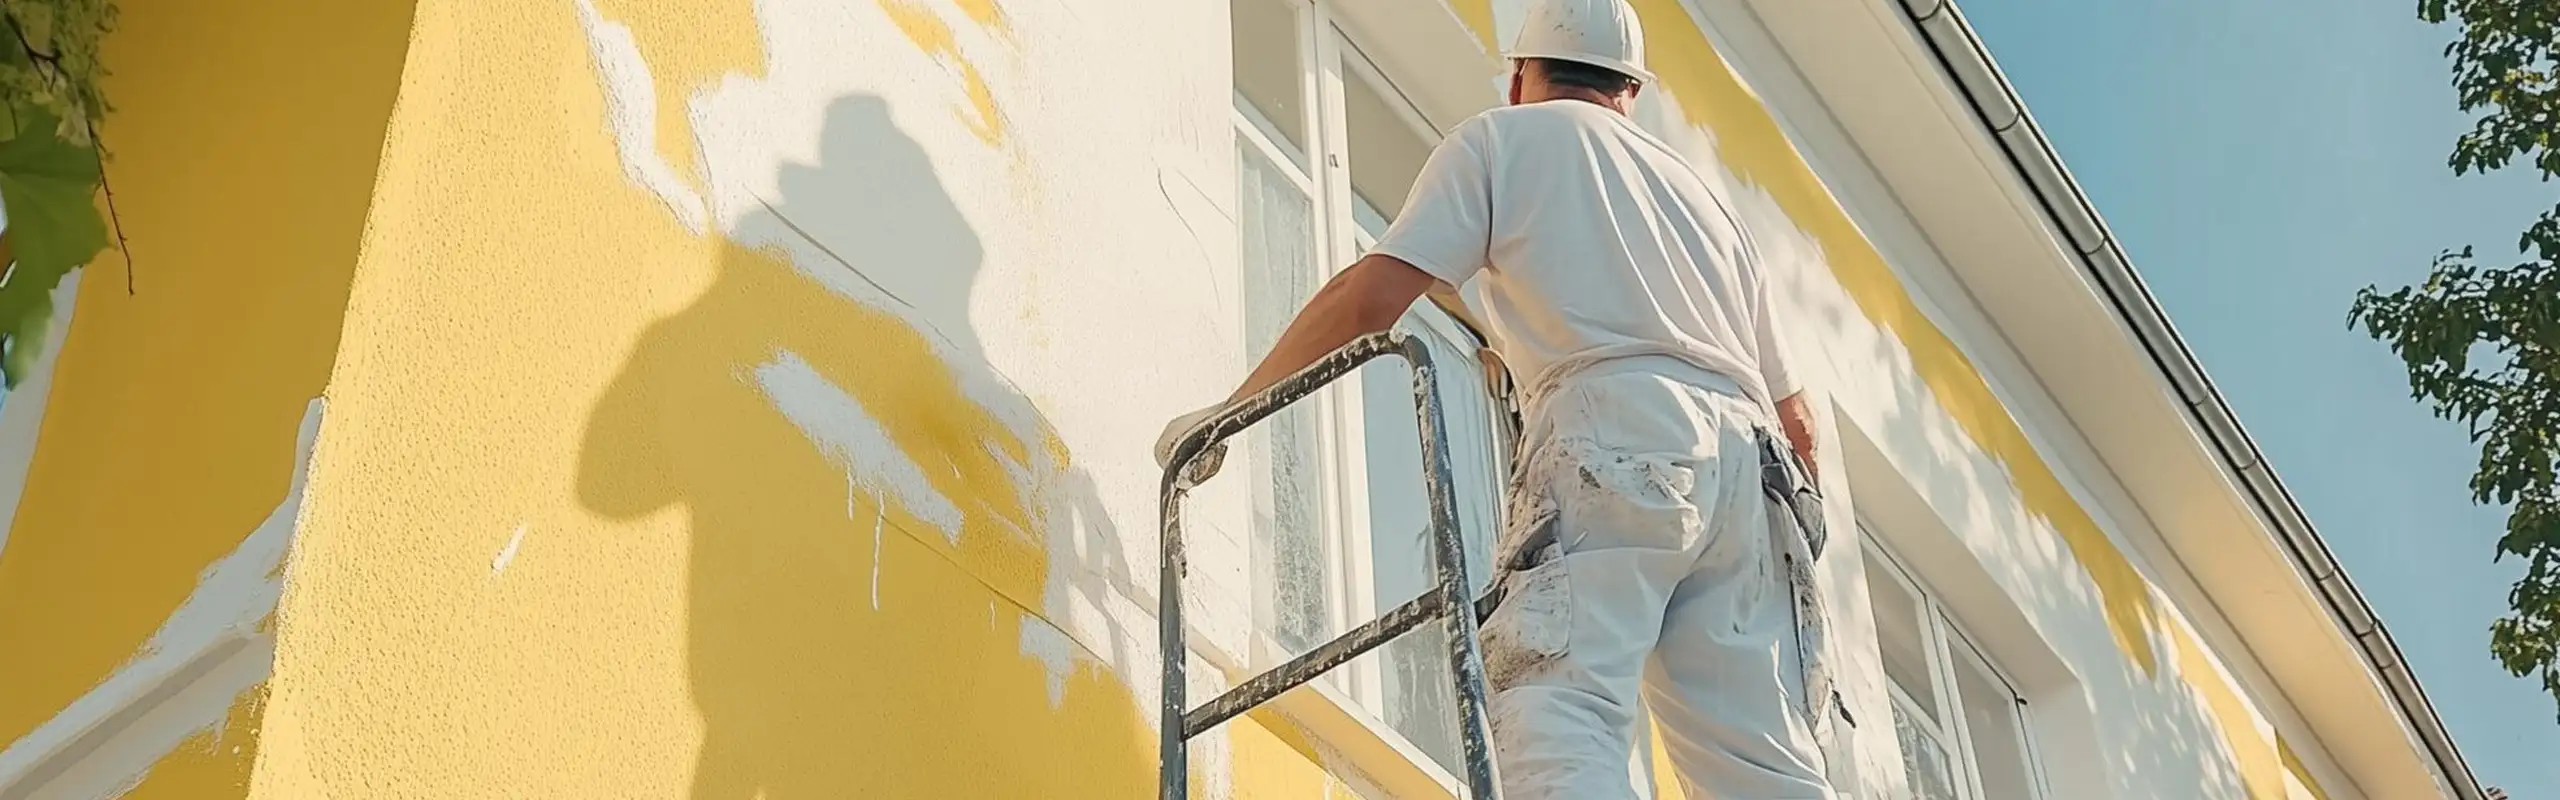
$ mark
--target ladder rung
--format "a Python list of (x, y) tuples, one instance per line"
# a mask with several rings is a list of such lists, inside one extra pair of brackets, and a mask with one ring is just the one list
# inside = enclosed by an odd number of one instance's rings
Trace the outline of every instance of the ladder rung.
[(1184, 715), (1184, 738), (1191, 738), (1316, 677), (1423, 624), (1438, 619), (1445, 612), (1444, 591), (1437, 587), (1389, 612), (1271, 670), (1263, 672)]
[[(1166, 466), (1159, 501), (1162, 515), (1158, 634), (1163, 659), (1160, 704), (1158, 798), (1180, 800), (1188, 797), (1188, 743), (1191, 738), (1428, 622), (1445, 619), (1450, 639), (1448, 652), (1470, 797), (1486, 800), (1498, 796), (1497, 779), (1491, 762), (1483, 667), (1475, 641), (1481, 616), (1500, 602), (1498, 595), (1468, 601), (1469, 578), (1453, 486), (1445, 419), (1429, 347), (1406, 332), (1391, 329), (1361, 337), (1268, 388), (1226, 408), (1184, 437)], [(1185, 563), (1180, 515), (1193, 464), (1228, 438), (1345, 375), (1372, 358), (1399, 354), (1412, 368), (1426, 494), (1431, 508), (1435, 589), (1271, 671), (1260, 674), (1199, 708), (1187, 708), (1182, 583)]]

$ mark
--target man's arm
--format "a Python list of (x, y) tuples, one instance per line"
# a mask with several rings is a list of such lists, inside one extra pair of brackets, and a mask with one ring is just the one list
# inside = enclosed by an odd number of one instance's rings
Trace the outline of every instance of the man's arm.
[(1815, 457), (1816, 445), (1813, 415), (1805, 392), (1798, 391), (1776, 402), (1776, 411), (1785, 437), (1804, 465), (1810, 480), (1819, 483), (1819, 467)]
[[(1155, 448), (1160, 466), (1171, 459), (1174, 445), (1194, 426), (1228, 403), (1256, 394), (1361, 336), (1386, 330), (1434, 283), (1460, 284), (1487, 263), (1490, 237), (1491, 189), (1483, 141), (1486, 135), (1481, 117), (1464, 124), (1435, 147), (1416, 180), (1403, 211), (1368, 254), (1332, 279), (1302, 309), (1240, 387), (1221, 404), (1175, 418), (1159, 438)], [(1186, 479), (1197, 481), (1215, 473), (1217, 459), (1204, 456)]]
[(1227, 401), (1231, 403), (1261, 391), (1362, 336), (1390, 329), (1415, 300), (1437, 283), (1437, 279), (1398, 258), (1371, 253), (1328, 281), (1295, 317), (1265, 357)]

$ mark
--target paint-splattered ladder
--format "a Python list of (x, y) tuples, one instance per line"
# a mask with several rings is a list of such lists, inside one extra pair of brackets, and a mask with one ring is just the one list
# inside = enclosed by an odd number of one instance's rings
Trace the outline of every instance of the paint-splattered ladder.
[[(1393, 330), (1360, 338), (1268, 389), (1224, 409), (1179, 443), (1163, 477), (1161, 503), (1160, 651), (1163, 655), (1160, 736), (1160, 799), (1181, 800), (1188, 795), (1187, 741), (1427, 622), (1439, 619), (1446, 627), (1469, 796), (1481, 800), (1499, 798), (1489, 747), (1484, 666), (1477, 645), (1478, 623), (1491, 603), (1465, 601), (1469, 581), (1456, 508), (1443, 407), (1430, 354), (1422, 339)], [(1183, 622), (1181, 582), (1186, 569), (1179, 508), (1199, 473), (1214, 471), (1226, 440), (1377, 357), (1393, 354), (1404, 358), (1412, 369), (1431, 522), (1434, 589), (1272, 670), (1260, 673), (1199, 707), (1187, 706), (1185, 674), (1187, 654)]]

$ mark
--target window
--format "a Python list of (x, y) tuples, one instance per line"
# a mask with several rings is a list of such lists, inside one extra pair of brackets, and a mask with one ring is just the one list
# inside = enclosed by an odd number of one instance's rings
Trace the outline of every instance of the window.
[[(1247, 352), (1257, 358), (1268, 350), (1290, 318), (1332, 271), (1355, 260), (1391, 222), (1439, 135), (1328, 15), (1333, 0), (1231, 0), (1244, 324)], [(1302, 652), (1422, 593), (1430, 586), (1429, 518), (1409, 366), (1384, 358), (1260, 425), (1243, 442), (1253, 484), (1253, 571), (1262, 667)], [(1469, 537), (1469, 566), (1479, 588), (1489, 582), (1507, 420), (1484, 387), (1479, 339), (1462, 324), (1422, 300), (1398, 324), (1433, 348), (1463, 526)], [(1445, 638), (1431, 626), (1330, 674), (1326, 681), (1397, 736), (1452, 770), (1459, 762)]]
[(1960, 629), (1931, 595), (1870, 535), (1866, 539), (1869, 598), (1879, 637), (1879, 649), (1892, 703), (1892, 720), (1902, 753), (1903, 769), (1913, 797), (1922, 800), (2036, 800), (2042, 796), (2024, 716), (2027, 707), (2014, 685)]

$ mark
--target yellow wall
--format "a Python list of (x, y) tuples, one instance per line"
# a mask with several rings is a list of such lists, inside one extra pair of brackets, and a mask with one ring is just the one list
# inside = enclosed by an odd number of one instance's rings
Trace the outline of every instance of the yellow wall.
[[(403, 56), (409, 8), (402, 2), (122, 0), (122, 23), (103, 53), (114, 74), (105, 87), (117, 110), (102, 127), (124, 229), (132, 241), (134, 294), (125, 294), (125, 260), (109, 252), (86, 271), (22, 502), (0, 561), (0, 696), (0, 741), (16, 741), (124, 664), (195, 587), (199, 571), (234, 548), (283, 499), (303, 406), (320, 392), (329, 372), (381, 141)], [(255, 747), (255, 692), (236, 707), (218, 745), (203, 738), (162, 764), (133, 797), (237, 796)]]
[[(1048, 634), (1038, 612), (1047, 574), (1040, 501), (1074, 459), (1050, 434), (1010, 429), (963, 391), (959, 364), (899, 317), (846, 299), (775, 254), (691, 231), (623, 174), (576, 5), (566, 2), (426, 0), (419, 5), (313, 472), (267, 718), (271, 741), (257, 768), (262, 795), (465, 797), (1139, 797), (1155, 781), (1154, 737), (1132, 692), (1082, 653), (1060, 685), (1024, 642)], [(683, 99), (727, 73), (754, 75), (764, 62), (748, 2), (598, 2), (601, 17), (629, 26), (658, 86), (659, 153), (700, 186)], [(753, 375), (788, 352), (857, 401), (966, 519), (951, 538), (896, 497), (850, 487), (847, 468), (776, 409)], [(1235, 729), (1248, 797), (1299, 797), (1330, 783), (1257, 723)], [(1000, 24), (981, 4), (882, 2), (910, 40), (932, 53), (956, 20)], [(781, 212), (796, 181), (828, 179), (829, 161), (866, 154), (829, 152), (782, 175)], [(991, 113), (970, 148), (1006, 144)], [(851, 101), (833, 110), (886, 126), (880, 110)], [(897, 186), (930, 204), (934, 186)]]

